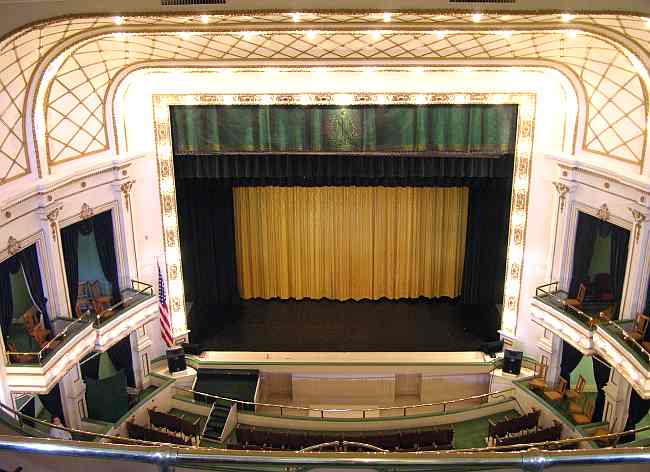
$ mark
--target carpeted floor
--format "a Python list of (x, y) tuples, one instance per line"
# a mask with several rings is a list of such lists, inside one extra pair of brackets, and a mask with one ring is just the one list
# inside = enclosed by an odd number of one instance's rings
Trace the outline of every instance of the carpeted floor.
[(379, 301), (279, 300), (243, 300), (238, 309), (226, 313), (219, 309), (193, 309), (190, 316), (191, 341), (202, 345), (205, 350), (274, 351), (327, 351), (344, 352), (377, 351), (381, 352), (454, 351), (477, 351), (483, 342), (498, 339), (499, 320), (494, 308), (468, 306), (452, 301), (419, 300), (397, 301)]

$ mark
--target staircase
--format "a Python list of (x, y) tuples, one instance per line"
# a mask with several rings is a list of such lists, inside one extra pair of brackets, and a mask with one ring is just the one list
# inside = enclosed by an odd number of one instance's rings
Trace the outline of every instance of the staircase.
[(217, 400), (213, 405), (206, 423), (204, 430), (203, 438), (214, 441), (220, 441), (224, 427), (226, 421), (230, 410), (230, 405), (227, 401)]

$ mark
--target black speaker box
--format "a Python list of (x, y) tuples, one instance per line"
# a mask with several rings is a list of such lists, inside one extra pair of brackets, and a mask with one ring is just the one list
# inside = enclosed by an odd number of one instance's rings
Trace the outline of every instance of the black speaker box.
[(516, 375), (520, 374), (523, 356), (523, 351), (504, 350), (503, 372), (508, 373)]
[(185, 353), (182, 347), (178, 347), (176, 348), (167, 349), (166, 354), (169, 372), (174, 373), (178, 372), (185, 371), (187, 367), (186, 364)]

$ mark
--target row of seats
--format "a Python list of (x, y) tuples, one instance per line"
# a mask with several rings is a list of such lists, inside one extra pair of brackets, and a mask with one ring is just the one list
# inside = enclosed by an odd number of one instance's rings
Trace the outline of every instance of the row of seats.
[(496, 423), (489, 420), (488, 435), (491, 438), (500, 438), (511, 435), (517, 435), (524, 431), (526, 431), (537, 428), (540, 416), (540, 410), (533, 409), (531, 412), (521, 416), (504, 420)]
[(127, 423), (127, 429), (128, 437), (133, 439), (163, 443), (168, 443), (188, 446), (192, 446), (192, 440), (187, 440), (179, 436), (141, 426), (134, 423)]
[(299, 450), (311, 446), (324, 443), (343, 441), (359, 442), (372, 445), (387, 450), (414, 451), (423, 450), (438, 450), (453, 449), (454, 431), (449, 427), (416, 429), (399, 431), (379, 431), (358, 433), (352, 432), (342, 433), (328, 432), (317, 432), (313, 431), (305, 432), (260, 429), (243, 425), (237, 425), (237, 437), (238, 443), (248, 449), (254, 448)]
[(155, 427), (176, 433), (180, 433), (188, 437), (198, 437), (201, 433), (201, 426), (198, 419), (194, 422), (188, 421), (175, 415), (158, 411), (152, 409), (148, 411), (150, 424)]
[(507, 446), (519, 444), (526, 444), (550, 441), (556, 441), (561, 438), (562, 426), (559, 422), (555, 421), (554, 422), (553, 426), (535, 431), (524, 435), (514, 436), (510, 436), (502, 438), (497, 438), (496, 443), (497, 446)]

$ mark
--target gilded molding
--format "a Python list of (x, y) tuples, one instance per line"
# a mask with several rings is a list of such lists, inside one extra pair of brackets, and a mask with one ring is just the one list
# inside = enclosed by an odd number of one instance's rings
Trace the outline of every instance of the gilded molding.
[(571, 189), (567, 185), (560, 182), (552, 182), (558, 194), (559, 206), (560, 213), (561, 211), (562, 213), (565, 207), (566, 195)]
[(129, 213), (130, 209), (130, 193), (133, 185), (135, 181), (134, 180), (130, 180), (120, 185), (120, 190), (124, 199), (126, 212)]
[(83, 203), (81, 208), (80, 215), (80, 216), (82, 220), (86, 220), (92, 217), (94, 213), (94, 212), (91, 206), (86, 203)]
[(607, 204), (603, 204), (598, 210), (596, 214), (596, 216), (600, 219), (604, 221), (608, 221), (610, 217), (610, 212), (608, 207)]
[(632, 215), (634, 219), (634, 233), (635, 241), (638, 243), (641, 234), (642, 224), (646, 221), (647, 217), (645, 214), (633, 208), (628, 208)]
[(60, 206), (55, 208), (46, 214), (46, 217), (49, 222), (52, 234), (53, 241), (57, 240), (59, 214), (63, 207)]
[(467, 104), (519, 104), (513, 183), (513, 196), (510, 212), (510, 225), (501, 332), (504, 337), (514, 337), (516, 333), (528, 210), (528, 201), (536, 106), (536, 95), (531, 93), (442, 93), (420, 94), (394, 92), (385, 94), (363, 93), (291, 94), (251, 94), (229, 95), (207, 94), (153, 94), (154, 122), (159, 192), (162, 211), (161, 215), (164, 238), (166, 272), (169, 280), (169, 298), (172, 311), (172, 326), (175, 337), (186, 332), (182, 262), (178, 245), (179, 237), (176, 204), (176, 195), (173, 171), (173, 156), (169, 110), (170, 105), (197, 105), (220, 104), (237, 106), (254, 104), (275, 105), (293, 104), (297, 105), (418, 104), (462, 103)]
[(7, 250), (8, 254), (12, 256), (18, 253), (22, 248), (20, 242), (12, 236), (9, 236), (7, 246)]

